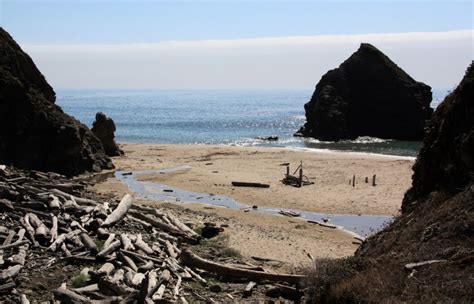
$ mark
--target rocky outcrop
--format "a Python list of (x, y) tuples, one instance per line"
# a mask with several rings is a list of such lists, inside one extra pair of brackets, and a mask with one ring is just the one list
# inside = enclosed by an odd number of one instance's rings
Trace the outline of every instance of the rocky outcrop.
[[(405, 196), (402, 208), (402, 214), (387, 228), (364, 241), (351, 260), (352, 265), (344, 266), (345, 273), (332, 280), (326, 294), (315, 293), (315, 298), (321, 303), (377, 303), (382, 302), (399, 303), (472, 303), (474, 299), (474, 203), (474, 63), (471, 63), (461, 83), (443, 102), (437, 109), (428, 125), (428, 130), (420, 153), (415, 164), (412, 187)], [(343, 264), (339, 263), (335, 269), (331, 269), (331, 273), (335, 273)]]
[(326, 73), (317, 85), (310, 102), (305, 103), (306, 123), (295, 135), (315, 138), (327, 141), (336, 141), (346, 139), (354, 139), (360, 136), (368, 136), (391, 139), (412, 140), (422, 140), (426, 120), (430, 118), (433, 110), (429, 107), (433, 96), (430, 87), (413, 79), (385, 55), (372, 45), (363, 43), (358, 50), (337, 68)]
[(0, 28), (0, 163), (11, 164), (22, 168), (52, 171), (68, 175), (72, 175), (88, 171), (99, 171), (113, 166), (110, 160), (105, 154), (101, 143), (87, 127), (72, 117), (64, 113), (60, 107), (55, 104), (55, 92), (35, 65), (32, 60), (3, 28)]
[(470, 182), (474, 181), (474, 66), (471, 64), (459, 86), (439, 105), (428, 126), (428, 131), (414, 168), (413, 182), (412, 187), (406, 194), (403, 203), (403, 210), (407, 212), (416, 201), (425, 197), (433, 191), (447, 191), (455, 193), (461, 190)]
[(93, 126), (91, 130), (101, 141), (104, 148), (105, 152), (108, 156), (118, 156), (123, 154), (114, 139), (115, 135), (116, 127), (114, 121), (101, 112), (96, 113), (95, 121), (93, 122)]

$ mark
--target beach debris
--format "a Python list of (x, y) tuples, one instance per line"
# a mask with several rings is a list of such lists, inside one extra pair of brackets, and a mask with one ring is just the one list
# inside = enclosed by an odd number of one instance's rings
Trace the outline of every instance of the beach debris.
[[(291, 176), (290, 171), (290, 164), (288, 163), (280, 164), (280, 166), (286, 166), (286, 173), (282, 181), (282, 183), (286, 185), (290, 185), (295, 187), (299, 187), (314, 184), (314, 182), (309, 181), (309, 179), (307, 176), (303, 175), (303, 162), (301, 161), (299, 166), (297, 168)], [(295, 175), (298, 171), (300, 175), (296, 176)]]
[(292, 217), (298, 217), (302, 214), (294, 211), (288, 210), (279, 210), (279, 212), (278, 213), (285, 216)]
[(274, 273), (251, 270), (244, 269), (225, 265), (204, 259), (195, 254), (190, 249), (184, 249), (181, 253), (181, 262), (185, 265), (205, 270), (216, 274), (239, 278), (244, 278), (255, 281), (262, 281), (285, 282), (295, 284), (300, 284), (305, 277), (304, 275), (286, 274)]
[(405, 269), (407, 270), (411, 270), (424, 266), (431, 265), (431, 264), (447, 262), (447, 260), (426, 260), (428, 261), (424, 261), (415, 263), (409, 263), (404, 266)]
[(257, 283), (252, 281), (248, 283), (243, 292), (243, 297), (249, 297), (252, 293), (253, 290), (257, 284)]
[(232, 185), (236, 187), (247, 187), (264, 188), (269, 188), (270, 186), (271, 185), (267, 184), (252, 182), (246, 182), (232, 181)]
[[(126, 194), (119, 200), (112, 198), (105, 199), (85, 191), (87, 183), (82, 179), (72, 179), (56, 174), (33, 171), (24, 171), (9, 167), (2, 167), (0, 174), (0, 257), (0, 301), (27, 303), (28, 298), (14, 289), (36, 283), (29, 277), (47, 277), (55, 283), (42, 291), (60, 302), (128, 302), (149, 303), (154, 301), (169, 302), (215, 301), (204, 294), (199, 294), (187, 283), (192, 280), (202, 286), (207, 286), (207, 276), (243, 280), (242, 285), (249, 282), (270, 281), (296, 285), (304, 276), (265, 272), (261, 266), (242, 264), (224, 259), (225, 264), (205, 259), (193, 253), (188, 247), (199, 243), (202, 237), (213, 237), (224, 231), (224, 225), (218, 226), (213, 223), (205, 223), (200, 235), (171, 212), (166, 212), (158, 208), (135, 204), (131, 195)], [(228, 289), (217, 283), (212, 284), (223, 288), (212, 287), (215, 297), (227, 298)], [(60, 276), (48, 272), (53, 269), (70, 269), (77, 269), (69, 274), (63, 270)], [(260, 258), (260, 262), (278, 266), (281, 262)], [(240, 292), (232, 292), (233, 297)]]

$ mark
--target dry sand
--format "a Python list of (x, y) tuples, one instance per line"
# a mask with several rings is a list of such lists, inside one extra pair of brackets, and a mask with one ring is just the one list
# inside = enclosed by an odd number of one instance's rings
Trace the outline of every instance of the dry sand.
[[(192, 166), (191, 170), (183, 173), (155, 174), (141, 177), (148, 180), (191, 191), (226, 195), (243, 204), (294, 209), (327, 213), (387, 215), (396, 215), (399, 210), (404, 192), (410, 187), (413, 161), (407, 158), (390, 157), (349, 153), (336, 153), (297, 151), (281, 148), (241, 147), (197, 145), (122, 144), (126, 156), (113, 158), (118, 170), (130, 171), (137, 170), (160, 169), (185, 165)], [(353, 254), (357, 247), (352, 236), (342, 231), (309, 224), (299, 219), (274, 216), (195, 204), (176, 206), (160, 203), (168, 208), (172, 208), (182, 216), (199, 217), (203, 221), (212, 220), (230, 225), (225, 231), (229, 238), (229, 246), (238, 250), (245, 256), (260, 256), (282, 261), (293, 267), (310, 263), (305, 251), (317, 258), (328, 257), (341, 257)], [(293, 170), (303, 160), (304, 172), (315, 184), (298, 188), (281, 184), (285, 169), (280, 163), (290, 163)], [(96, 185), (96, 190), (100, 192), (115, 192), (119, 195), (129, 190), (113, 177), (104, 183)], [(260, 182), (270, 184), (270, 188), (238, 188), (231, 185), (232, 181)], [(365, 176), (370, 177), (377, 173), (377, 187), (364, 182)], [(349, 180), (356, 174), (356, 187), (349, 186)], [(159, 204), (157, 202), (143, 201), (143, 203)]]

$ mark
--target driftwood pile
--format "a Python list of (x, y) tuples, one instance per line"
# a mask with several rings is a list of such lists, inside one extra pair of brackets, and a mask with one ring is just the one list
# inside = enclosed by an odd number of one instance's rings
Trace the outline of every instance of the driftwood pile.
[[(278, 274), (224, 265), (201, 258), (185, 247), (200, 242), (200, 235), (174, 216), (151, 207), (133, 204), (132, 196), (126, 195), (118, 202), (101, 202), (81, 196), (85, 183), (74, 182), (58, 174), (33, 171), (23, 172), (0, 165), (0, 294), (8, 293), (15, 296), (19, 303), (30, 303), (26, 294), (16, 291), (22, 271), (27, 271), (28, 260), (40, 254), (48, 256), (47, 262), (42, 265), (33, 264), (45, 271), (54, 264), (65, 263), (84, 266), (79, 276), (83, 283), (81, 287), (68, 286), (69, 282), (64, 282), (52, 291), (55, 300), (67, 303), (115, 302), (132, 303), (152, 303), (159, 301), (188, 303), (182, 292), (183, 281), (190, 280), (205, 285), (207, 280), (203, 276), (210, 273), (256, 281), (286, 282), (292, 284), (299, 284), (303, 277), (298, 275)], [(143, 228), (134, 233), (122, 228), (128, 223), (134, 223)]]

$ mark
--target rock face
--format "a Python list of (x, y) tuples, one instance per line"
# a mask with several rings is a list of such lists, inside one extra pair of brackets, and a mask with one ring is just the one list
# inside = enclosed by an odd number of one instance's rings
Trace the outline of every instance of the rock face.
[[(471, 63), (461, 83), (438, 107), (428, 125), (428, 131), (423, 143), (423, 147), (415, 164), (412, 188), (407, 192), (403, 201), (402, 212), (390, 226), (363, 242), (353, 258), (354, 266), (344, 275), (334, 282), (324, 301), (319, 303), (377, 303), (381, 302), (406, 303), (472, 303), (474, 299), (474, 150), (474, 63)], [(406, 265), (426, 261), (430, 263), (412, 269)]]
[(105, 154), (101, 143), (87, 127), (72, 117), (64, 113), (60, 107), (55, 104), (55, 92), (35, 65), (32, 60), (3, 28), (0, 28), (0, 163), (11, 164), (22, 168), (56, 172), (68, 175), (72, 175), (88, 171), (97, 171), (114, 166)]
[(108, 118), (103, 112), (98, 112), (96, 115), (95, 121), (93, 122), (93, 126), (91, 130), (101, 141), (104, 148), (105, 152), (108, 156), (118, 156), (122, 154), (122, 152), (119, 148), (114, 139), (115, 137), (114, 133), (116, 129), (114, 121), (110, 118)]
[(363, 43), (358, 50), (337, 68), (328, 72), (321, 78), (311, 99), (305, 106), (306, 118), (306, 123), (295, 135), (315, 138), (327, 141), (336, 141), (346, 139), (354, 139), (360, 136), (369, 136), (381, 138), (407, 140), (422, 140), (426, 120), (430, 118), (433, 110), (429, 107), (432, 99), (431, 87), (416, 81), (401, 69), (385, 55), (372, 45)]
[(413, 182), (412, 187), (406, 194), (403, 203), (403, 210), (407, 212), (415, 201), (423, 198), (431, 192), (444, 190), (455, 193), (464, 188), (468, 182), (472, 182), (474, 178), (474, 66), (471, 64), (459, 86), (439, 105), (428, 126), (428, 131), (414, 168)]

